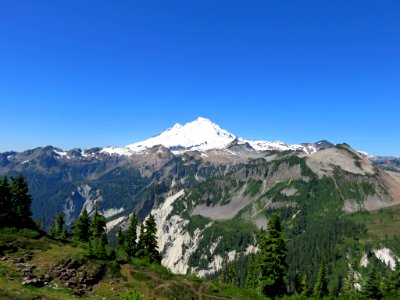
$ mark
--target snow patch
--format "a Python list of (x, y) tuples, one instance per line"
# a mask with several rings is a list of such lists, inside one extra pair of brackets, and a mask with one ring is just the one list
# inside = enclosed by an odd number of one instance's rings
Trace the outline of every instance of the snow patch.
[(108, 209), (102, 212), (102, 214), (106, 219), (107, 217), (107, 219), (112, 217), (113, 216), (123, 212), (124, 210), (124, 208), (122, 207), (118, 209), (114, 208)]
[(368, 266), (369, 262), (368, 258), (367, 253), (364, 253), (362, 257), (361, 256), (360, 265), (361, 266), (365, 268)]
[(222, 269), (224, 261), (224, 259), (219, 255), (215, 255), (212, 260), (208, 265), (206, 270), (201, 270), (197, 272), (198, 276), (201, 277), (205, 277), (208, 275), (214, 274), (218, 271)]
[(229, 263), (230, 262), (231, 262), (235, 260), (237, 252), (235, 251), (237, 250), (233, 250), (227, 253)]
[(374, 253), (376, 257), (380, 260), (392, 270), (395, 270), (396, 268), (397, 262), (400, 261), (400, 259), (388, 248), (383, 248), (381, 249), (377, 249), (373, 250)]
[(120, 217), (114, 220), (110, 221), (106, 223), (106, 229), (107, 233), (109, 231), (116, 226), (121, 223), (127, 218), (123, 216), (124, 217)]
[(245, 254), (246, 252), (246, 256), (247, 255), (256, 253), (261, 250), (257, 247), (253, 245), (249, 245), (246, 249)]
[(211, 255), (213, 255), (219, 243), (222, 238), (221, 236), (219, 237), (218, 237), (210, 247), (209, 250)]

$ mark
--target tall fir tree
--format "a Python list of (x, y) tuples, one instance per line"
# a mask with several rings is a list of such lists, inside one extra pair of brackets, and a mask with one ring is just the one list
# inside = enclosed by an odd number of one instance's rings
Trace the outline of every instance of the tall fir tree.
[(361, 291), (361, 296), (362, 294), (363, 299), (380, 299), (383, 297), (382, 292), (380, 286), (380, 281), (377, 275), (375, 270), (371, 270)]
[(356, 266), (356, 262), (355, 264), (354, 262), (349, 265), (347, 277), (344, 282), (343, 287), (341, 291), (341, 296), (347, 297), (349, 299), (354, 299), (358, 298), (357, 293), (358, 295), (358, 291), (355, 284), (359, 284), (357, 278), (357, 274), (355, 270)]
[(0, 228), (5, 227), (10, 225), (11, 218), (12, 216), (13, 210), (12, 203), (13, 205), (12, 198), (10, 188), (8, 181), (8, 178), (5, 176), (1, 179), (0, 184)]
[(269, 221), (266, 235), (262, 236), (259, 241), (260, 254), (258, 260), (260, 271), (259, 290), (265, 295), (272, 298), (280, 296), (286, 293), (286, 287), (285, 282), (286, 278), (285, 271), (287, 267), (286, 262), (286, 249), (285, 242), (283, 238), (283, 232), (280, 220), (277, 215), (272, 215)]
[(308, 277), (309, 276), (305, 275), (302, 277), (301, 284), (301, 288), (300, 295), (308, 297), (310, 293), (310, 289)]
[(313, 292), (313, 296), (318, 298), (322, 298), (328, 295), (329, 294), (328, 287), (328, 280), (327, 269), (326, 265), (324, 261), (322, 261), (318, 275), (316, 284), (315, 284)]
[(50, 228), (50, 235), (57, 238), (64, 239), (68, 236), (67, 230), (64, 227), (65, 222), (64, 220), (64, 216), (62, 212), (58, 212), (55, 218), (51, 227)]
[(249, 261), (249, 263), (245, 285), (247, 288), (254, 289), (258, 286), (259, 282), (260, 274), (260, 266), (258, 262), (258, 260), (259, 254), (251, 254)]
[(389, 279), (387, 287), (387, 292), (396, 297), (400, 298), (400, 269), (398, 264), (396, 267), (396, 270)]
[(301, 294), (302, 290), (302, 281), (303, 277), (300, 273), (298, 269), (297, 268), (293, 281), (294, 286), (293, 286), (295, 294)]
[(123, 228), (119, 227), (117, 232), (116, 239), (117, 247), (124, 247), (125, 243), (125, 236), (123, 232), (122, 233), (122, 229)]
[(94, 237), (95, 238), (101, 238), (105, 233), (106, 221), (105, 217), (98, 212), (98, 208), (96, 206), (96, 208), (91, 221), (90, 224), (89, 230), (90, 236)]
[(74, 223), (73, 230), (73, 235), (74, 239), (85, 242), (89, 242), (89, 234), (90, 236), (89, 230), (90, 226), (90, 222), (86, 208), (84, 208), (78, 218)]
[(27, 183), (22, 175), (15, 177), (11, 177), (11, 185), (10, 189), (12, 197), (13, 218), (12, 222), (15, 227), (22, 227), (35, 228), (35, 225), (31, 218), (32, 214), (31, 209), (32, 198), (29, 194), (29, 189)]
[(105, 229), (106, 229), (106, 221), (105, 217), (98, 212), (98, 208), (96, 207), (95, 211), (91, 220), (89, 230), (90, 235), (88, 248), (89, 256), (99, 259), (105, 259), (109, 258), (107, 254), (107, 250), (108, 242)]
[(137, 249), (137, 223), (138, 225), (137, 219), (135, 214), (133, 214), (131, 218), (130, 224), (126, 233), (124, 243), (124, 247), (126, 252), (128, 256), (133, 258), (135, 256)]
[(219, 281), (222, 283), (234, 285), (238, 286), (238, 278), (237, 271), (233, 263), (234, 262), (227, 262), (223, 267), (219, 275)]
[(140, 258), (148, 259), (151, 262), (161, 263), (161, 256), (158, 250), (156, 233), (157, 229), (155, 220), (153, 215), (149, 215), (149, 216), (141, 227), (141, 231), (138, 250), (136, 256)]

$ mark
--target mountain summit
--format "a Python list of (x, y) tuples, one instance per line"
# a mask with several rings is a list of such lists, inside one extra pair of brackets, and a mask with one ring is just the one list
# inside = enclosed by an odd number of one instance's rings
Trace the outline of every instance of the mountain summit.
[(248, 144), (256, 151), (275, 150), (279, 151), (292, 150), (296, 150), (303, 151), (308, 154), (315, 152), (319, 147), (314, 144), (300, 144), (288, 145), (281, 142), (258, 141), (254, 141), (243, 138), (240, 138), (224, 129), (210, 120), (199, 116), (197, 119), (184, 125), (177, 123), (172, 127), (164, 131), (159, 134), (144, 141), (134, 143), (121, 148), (117, 147), (109, 147), (102, 150), (103, 153), (122, 155), (131, 155), (142, 152), (157, 145), (161, 145), (169, 149), (176, 154), (188, 151), (205, 151), (213, 149), (222, 149), (226, 147), (236, 139), (239, 144)]
[(195, 120), (184, 125), (178, 123), (156, 136), (145, 141), (136, 143), (127, 146), (125, 147), (135, 152), (139, 152), (157, 145), (162, 145), (174, 151), (187, 150), (198, 150), (202, 151), (212, 149), (217, 149), (222, 148), (234, 140), (236, 136), (221, 128), (220, 126), (205, 118), (200, 117)]

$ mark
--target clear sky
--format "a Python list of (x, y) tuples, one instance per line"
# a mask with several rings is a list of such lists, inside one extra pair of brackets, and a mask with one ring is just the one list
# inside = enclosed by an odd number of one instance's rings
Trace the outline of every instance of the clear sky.
[(360, 1), (282, 0), (242, 1), (205, 0), (81, 1), (64, 0), (56, 1), (10, 0), (0, 2), (0, 151), (26, 149), (50, 144), (64, 149), (114, 145), (121, 146), (147, 138), (177, 123), (185, 123), (199, 116), (208, 118), (236, 135), (252, 139), (281, 140), (287, 143), (311, 142), (326, 139), (335, 143), (346, 142), (357, 149), (380, 155), (400, 155), (400, 0)]

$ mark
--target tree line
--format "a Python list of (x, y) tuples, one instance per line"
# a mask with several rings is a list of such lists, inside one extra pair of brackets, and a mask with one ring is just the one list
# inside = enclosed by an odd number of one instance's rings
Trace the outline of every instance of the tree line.
[(70, 239), (87, 244), (88, 256), (99, 259), (115, 259), (116, 254), (115, 251), (120, 251), (129, 259), (137, 258), (146, 260), (151, 263), (161, 263), (161, 256), (158, 250), (156, 231), (156, 223), (154, 218), (151, 214), (140, 226), (140, 234), (137, 235), (138, 222), (135, 214), (131, 215), (129, 226), (124, 234), (120, 226), (117, 233), (117, 245), (114, 250), (108, 242), (106, 230), (106, 220), (104, 216), (100, 214), (97, 206), (93, 214), (90, 218), (85, 207), (76, 221), (72, 225), (72, 233), (70, 234), (66, 229), (62, 211), (58, 213), (49, 230), (49, 235), (56, 238), (65, 239)]

